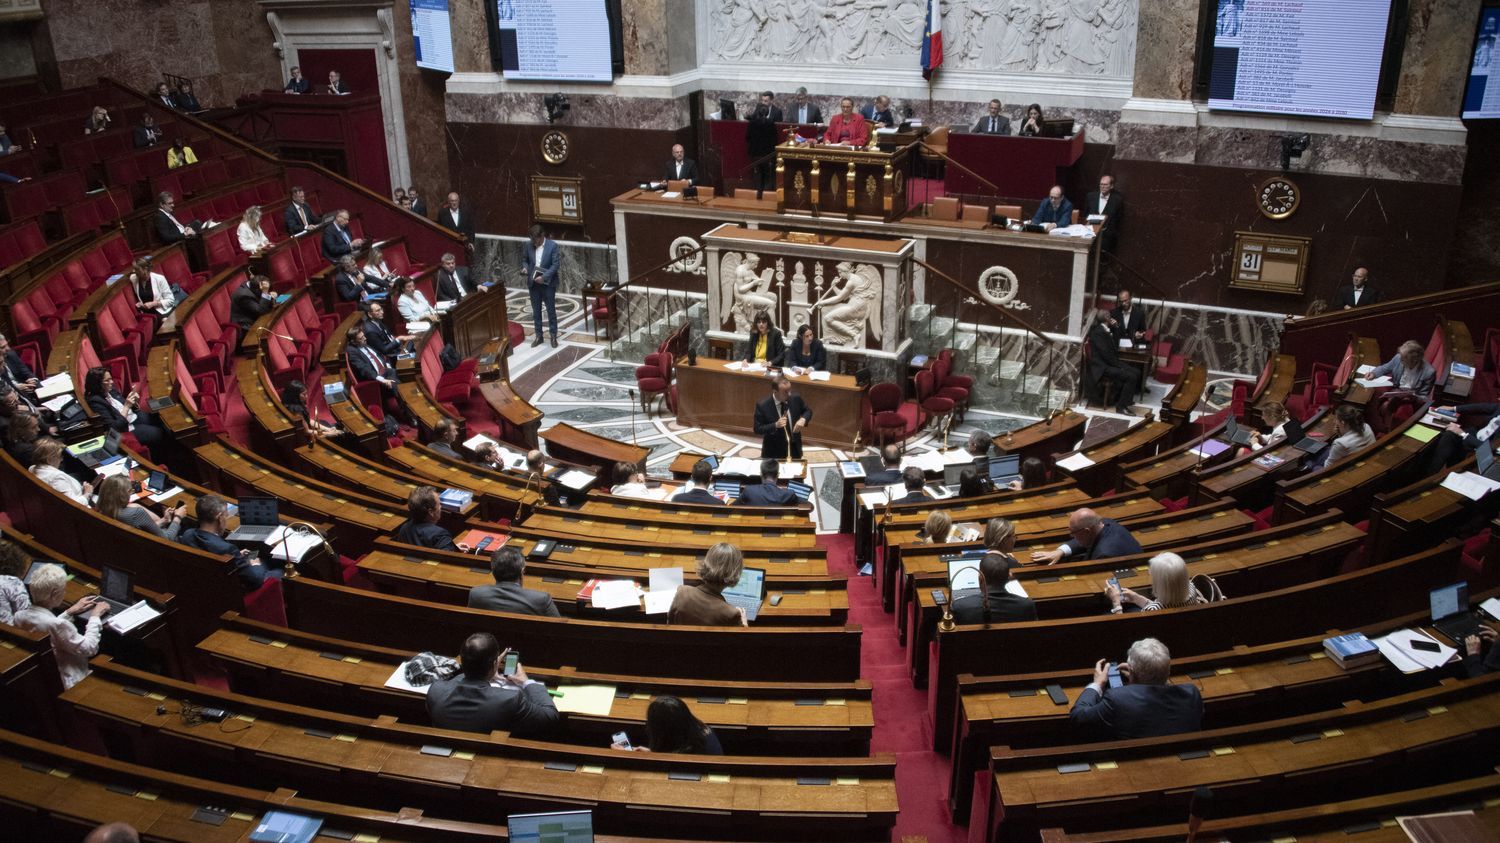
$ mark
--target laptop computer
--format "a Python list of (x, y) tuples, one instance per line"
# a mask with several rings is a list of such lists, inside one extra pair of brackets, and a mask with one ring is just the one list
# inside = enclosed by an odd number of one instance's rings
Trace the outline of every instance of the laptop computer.
[(1319, 453), (1329, 444), (1323, 440), (1309, 436), (1303, 438), (1294, 445), (1295, 449), (1311, 456)]
[(246, 496), (239, 498), (239, 526), (225, 537), (228, 541), (249, 543), (264, 542), (279, 525), (278, 504), (277, 499), (273, 497)]
[(133, 575), (125, 570), (101, 564), (99, 598), (109, 606), (112, 613), (119, 613), (129, 608), (135, 602), (133, 590)]
[(997, 487), (1005, 485), (1012, 481), (1020, 478), (1019, 468), (1020, 460), (1020, 454), (1012, 454), (989, 458), (988, 465), (989, 476), (993, 485)]
[(1478, 632), (1479, 622), (1475, 613), (1469, 609), (1468, 588), (1467, 583), (1461, 582), (1430, 590), (1429, 597), (1432, 626), (1461, 647), (1465, 638)]
[(1476, 473), (1492, 480), (1500, 480), (1500, 467), (1497, 468), (1492, 445), (1488, 440), (1480, 440), (1476, 448)]
[(974, 555), (965, 555), (947, 560), (948, 576), (948, 582), (951, 594), (956, 596), (963, 592), (972, 592), (977, 593), (980, 589), (979, 564), (984, 552)]
[(802, 502), (808, 502), (814, 489), (809, 485), (803, 482), (791, 479), (788, 483), (788, 487), (798, 498)]
[(722, 595), (728, 603), (744, 610), (747, 621), (755, 621), (764, 596), (765, 569), (745, 567), (739, 580), (732, 586), (724, 590)]
[(102, 436), (69, 446), (67, 450), (87, 467), (96, 468), (109, 458), (118, 454), (120, 441), (122, 434), (116, 430), (110, 429)]
[(712, 483), (714, 491), (726, 493), (730, 499), (736, 499), (740, 496), (741, 486), (738, 482), (716, 479)]
[(518, 843), (593, 843), (592, 812), (588, 810), (527, 814), (512, 814), (507, 817), (507, 838)]
[(1249, 446), (1251, 441), (1252, 431), (1248, 429), (1242, 428), (1238, 425), (1237, 421), (1233, 416), (1229, 416), (1226, 421), (1225, 432), (1226, 438), (1233, 443), (1242, 446)]

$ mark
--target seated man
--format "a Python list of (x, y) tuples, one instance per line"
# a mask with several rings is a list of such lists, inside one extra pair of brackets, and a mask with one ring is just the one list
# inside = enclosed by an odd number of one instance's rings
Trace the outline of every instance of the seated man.
[(674, 144), (671, 148), (671, 157), (664, 168), (665, 179), (669, 181), (678, 180), (685, 180), (691, 183), (697, 183), (698, 173), (695, 160), (685, 157), (684, 147), (680, 144)]
[(267, 567), (250, 549), (242, 549), (223, 538), (228, 532), (228, 506), (222, 498), (212, 494), (199, 497), (195, 509), (198, 526), (180, 531), (177, 539), (179, 543), (226, 558), (232, 573), (245, 591), (252, 591), (260, 587), (269, 578), (282, 579), (284, 572), (281, 567)]
[(1060, 226), (1065, 227), (1072, 224), (1073, 205), (1063, 194), (1063, 189), (1059, 186), (1053, 186), (1049, 192), (1048, 198), (1041, 203), (1031, 220), (1032, 224), (1043, 225), (1049, 230)]
[(1034, 600), (1010, 590), (1013, 581), (1010, 572), (1012, 557), (996, 550), (992, 550), (983, 556), (979, 563), (982, 591), (954, 597), (950, 608), (955, 623), (972, 624), (1013, 621), (1033, 621), (1038, 619)]
[(740, 496), (736, 501), (736, 505), (757, 506), (793, 506), (799, 503), (795, 493), (778, 485), (779, 465), (775, 459), (766, 459), (761, 462), (760, 472), (761, 480), (759, 484), (742, 486)]
[(299, 186), (294, 186), (291, 191), (291, 197), (284, 214), (284, 228), (289, 236), (299, 234), (316, 227), (320, 222), (321, 217), (305, 200), (305, 190)]
[(1011, 125), (1008, 117), (1001, 113), (1003, 105), (999, 99), (992, 99), (987, 105), (987, 114), (979, 118), (972, 131), (979, 134), (1011, 135)]
[[(542, 493), (545, 503), (550, 506), (573, 506), (571, 495), (581, 496), (582, 493), (577, 493), (560, 483), (547, 481), (547, 467), (545, 457), (542, 451), (534, 449), (526, 452), (526, 472), (533, 478), (533, 482), (542, 484)], [(498, 447), (487, 444), (480, 447), (487, 447), (495, 451), (497, 460), (499, 456)]]
[(353, 301), (368, 302), (372, 296), (388, 295), (389, 290), (377, 280), (363, 273), (352, 254), (344, 254), (338, 261), (334, 277), (336, 291), (340, 301), (348, 302)]
[(377, 302), (369, 302), (366, 318), (357, 325), (364, 333), (367, 345), (388, 360), (392, 360), (404, 350), (404, 344), (409, 343), (416, 338), (412, 335), (393, 335), (385, 322), (383, 305)]
[(1080, 508), (1070, 515), (1068, 528), (1071, 538), (1054, 550), (1033, 552), (1030, 561), (1050, 565), (1072, 557), (1091, 560), (1142, 553), (1142, 549), (1137, 541), (1127, 529), (1112, 519), (1102, 518), (1091, 508)]
[(1122, 740), (1170, 735), (1197, 731), (1202, 727), (1203, 703), (1198, 687), (1190, 683), (1167, 685), (1170, 672), (1170, 654), (1166, 646), (1156, 639), (1148, 638), (1134, 642), (1128, 651), (1126, 663), (1118, 668), (1124, 685), (1108, 689), (1108, 659), (1101, 659), (1097, 662), (1091, 684), (1083, 690), (1070, 712), (1070, 721), (1098, 740)]
[(458, 428), (451, 420), (444, 418), (438, 422), (433, 428), (434, 439), (428, 443), (428, 447), (435, 452), (454, 459), (462, 459), (454, 447), (458, 434)]
[(441, 515), (441, 505), (438, 490), (431, 486), (419, 486), (411, 492), (408, 499), (409, 518), (398, 529), (395, 540), (405, 543), (434, 549), (467, 552), (469, 548), (454, 541), (451, 533), (437, 523)]
[(1469, 453), (1477, 449), (1480, 442), (1490, 440), (1500, 429), (1500, 403), (1471, 403), (1452, 408), (1456, 415), (1486, 414), (1491, 417), (1483, 427), (1472, 433), (1468, 432), (1456, 421), (1447, 425), (1434, 441), (1424, 469), (1424, 476), (1433, 474), (1460, 461)]
[(324, 258), (331, 264), (337, 264), (341, 257), (364, 250), (366, 239), (353, 237), (350, 227), (350, 212), (346, 209), (339, 209), (330, 223), (324, 227), (323, 231), (321, 251)]
[(1111, 315), (1103, 309), (1095, 311), (1094, 322), (1088, 333), (1089, 357), (1084, 379), (1084, 394), (1089, 401), (1102, 402), (1106, 394), (1105, 383), (1110, 381), (1116, 385), (1115, 412), (1127, 415), (1133, 415), (1133, 402), (1140, 384), (1140, 372), (1136, 367), (1124, 365), (1119, 356), (1119, 341), (1116, 336)]
[(538, 616), (561, 617), (550, 595), (542, 591), (522, 587), (525, 564), (525, 559), (516, 547), (503, 546), (492, 553), (491, 568), (494, 584), (476, 586), (470, 589), (467, 600), (468, 608)]
[(346, 335), (346, 357), (349, 367), (357, 381), (375, 381), (381, 384), (383, 391), (390, 395), (394, 395), (398, 376), (394, 367), (374, 349), (369, 346), (363, 327), (351, 327)]
[(677, 494), (671, 498), (671, 502), (711, 505), (723, 505), (723, 501), (714, 496), (710, 491), (712, 483), (712, 470), (707, 460), (699, 460), (693, 467), (691, 477), (691, 487)]
[(157, 210), (155, 214), (154, 226), (158, 241), (164, 245), (168, 245), (197, 237), (202, 230), (212, 224), (193, 220), (181, 221), (175, 214), (175, 198), (171, 192), (163, 191), (157, 195)]
[(469, 268), (457, 266), (455, 254), (445, 252), (440, 259), (440, 266), (436, 274), (435, 290), (439, 302), (460, 300), (475, 290), (486, 291), (492, 286), (488, 284), (477, 284), (472, 280)]
[(510, 650), (502, 652), (494, 636), (488, 633), (475, 633), (465, 641), (460, 656), (461, 672), (453, 677), (432, 682), (427, 694), (427, 707), (432, 724), (439, 728), (484, 733), (499, 730), (518, 736), (544, 735), (559, 723), (560, 716), (543, 684), (528, 678), (518, 661), (511, 675), (501, 676), (501, 663)]
[(1390, 377), (1395, 389), (1408, 391), (1425, 400), (1431, 398), (1435, 382), (1436, 374), (1432, 366), (1425, 359), (1423, 346), (1416, 341), (1407, 341), (1400, 346), (1398, 353), (1387, 362), (1364, 375), (1365, 379), (1373, 380), (1382, 377)]
[(251, 276), (231, 294), (231, 318), (242, 331), (248, 331), (260, 317), (271, 310), (275, 304), (275, 294), (271, 291), (271, 281), (263, 276)]
[(864, 482), (865, 488), (870, 489), (892, 485), (902, 482), (902, 473), (900, 468), (901, 454), (900, 447), (896, 445), (885, 445), (881, 452), (882, 470), (867, 474)]
[(888, 128), (895, 128), (899, 122), (896, 118), (889, 97), (885, 95), (877, 95), (872, 102), (862, 108), (860, 114), (867, 122)]
[(921, 468), (916, 466), (909, 466), (901, 472), (906, 495), (892, 501), (896, 504), (903, 504), (914, 503), (929, 500), (925, 490), (926, 480), (925, 474)]

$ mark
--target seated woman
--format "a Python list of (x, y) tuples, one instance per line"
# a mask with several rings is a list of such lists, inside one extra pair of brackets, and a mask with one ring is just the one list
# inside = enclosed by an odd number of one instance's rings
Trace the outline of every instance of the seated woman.
[(748, 626), (744, 611), (728, 603), (722, 596), (723, 591), (738, 582), (743, 572), (743, 556), (737, 547), (720, 541), (712, 546), (697, 564), (697, 575), (700, 582), (694, 586), (680, 586), (677, 590), (668, 613), (667, 624), (714, 626)]
[(741, 351), (740, 360), (747, 363), (762, 363), (769, 366), (775, 366), (783, 361), (786, 349), (781, 332), (775, 328), (769, 315), (764, 311), (760, 311), (755, 314), (752, 331)]
[(32, 603), (26, 587), (22, 579), (29, 570), (33, 560), (19, 547), (7, 541), (0, 541), (0, 624), (14, 625), (15, 615), (31, 607)]
[(186, 146), (183, 139), (180, 137), (175, 139), (167, 152), (167, 161), (168, 169), (174, 169), (199, 162), (191, 146)]
[(1048, 481), (1048, 470), (1045, 462), (1037, 457), (1026, 457), (1020, 465), (1020, 478), (1007, 484), (1008, 488), (1014, 491), (1033, 489), (1045, 485)]
[(1332, 464), (1346, 456), (1369, 446), (1374, 443), (1376, 437), (1369, 425), (1365, 423), (1362, 411), (1356, 407), (1346, 404), (1339, 407), (1335, 412), (1334, 426), (1335, 438), (1330, 446), (1323, 451), (1323, 459), (1314, 466), (1319, 468)]
[(279, 397), (283, 406), (289, 414), (296, 418), (303, 433), (311, 440), (336, 436), (342, 432), (337, 426), (312, 417), (306, 405), (306, 387), (301, 380), (291, 380), (282, 390)]
[(41, 437), (36, 441), (33, 452), (33, 462), (30, 468), (33, 474), (58, 492), (85, 506), (89, 506), (89, 498), (92, 494), (92, 484), (82, 483), (60, 469), (64, 447), (58, 440), (48, 437)]
[(646, 476), (639, 465), (625, 462), (617, 462), (614, 467), (614, 484), (610, 489), (611, 494), (632, 497), (650, 497), (650, 491), (646, 484)]
[(808, 370), (827, 371), (826, 351), (821, 341), (815, 338), (812, 325), (804, 324), (798, 328), (793, 342), (786, 350), (783, 363), (784, 367)]
[[(23, 629), (49, 634), (64, 689), (71, 688), (89, 674), (88, 660), (98, 654), (102, 625), (101, 617), (109, 610), (109, 605), (93, 595), (82, 598), (60, 615), (55, 612), (64, 600), (68, 577), (61, 565), (46, 564), (39, 567), (30, 579), (31, 606), (15, 614), (15, 625)], [(73, 616), (87, 612), (89, 616), (83, 632), (79, 633), (73, 621)]]
[(166, 511), (164, 515), (158, 516), (139, 504), (131, 502), (131, 484), (125, 475), (117, 474), (106, 478), (101, 482), (95, 508), (103, 516), (117, 520), (161, 538), (175, 541), (181, 530), (186, 510), (185, 502), (180, 501), (176, 507)]
[(6, 431), (7, 449), (20, 465), (29, 466), (34, 462), (34, 447), (41, 434), (39, 417), (31, 413), (17, 410), (12, 416)]
[(138, 310), (155, 314), (159, 318), (170, 313), (186, 296), (180, 288), (175, 289), (164, 275), (151, 271), (151, 263), (148, 257), (142, 257), (135, 260), (128, 278), (135, 292)]
[(144, 413), (138, 411), (140, 397), (135, 389), (123, 397), (115, 387), (112, 375), (105, 367), (93, 367), (86, 373), (84, 391), (87, 404), (107, 428), (122, 433), (128, 432), (134, 435), (137, 441), (149, 449), (165, 444), (166, 435), (163, 429)]
[(382, 251), (376, 246), (372, 245), (368, 250), (361, 271), (367, 280), (367, 288), (371, 283), (381, 292), (387, 291), (394, 276), (384, 261)]
[(958, 490), (958, 497), (967, 498), (980, 496), (988, 493), (993, 490), (976, 469), (971, 467), (962, 470), (959, 477)]
[(1044, 119), (1042, 109), (1039, 104), (1034, 103), (1028, 106), (1025, 117), (1017, 134), (1023, 136), (1037, 136), (1042, 134), (1044, 129)]
[(618, 742), (610, 744), (613, 749), (631, 751), (688, 754), (723, 755), (723, 749), (714, 731), (693, 715), (688, 707), (680, 698), (670, 695), (662, 695), (653, 700), (648, 707), (645, 724), (646, 738), (644, 745), (637, 746)]
[(1208, 602), (1192, 584), (1188, 575), (1185, 561), (1177, 554), (1168, 552), (1159, 554), (1151, 558), (1148, 570), (1151, 583), (1151, 599), (1113, 581), (1106, 585), (1106, 594), (1112, 606), (1111, 614), (1120, 614), (1123, 610), (1123, 604), (1127, 602), (1141, 611), (1151, 611), (1199, 604)]
[(271, 242), (266, 236), (260, 226), (263, 211), (257, 206), (251, 206), (244, 211), (241, 222), (237, 228), (237, 236), (240, 248), (245, 254), (257, 254), (271, 246)]
[(398, 312), (406, 323), (425, 322), (435, 325), (440, 321), (440, 315), (430, 304), (423, 293), (417, 289), (415, 280), (408, 276), (397, 276), (393, 282), (392, 293), (396, 298)]
[(951, 543), (960, 540), (959, 531), (955, 529), (951, 516), (945, 510), (935, 510), (930, 513), (925, 521), (922, 532), (923, 542), (929, 544)]
[(1250, 435), (1250, 449), (1241, 449), (1241, 455), (1253, 450), (1260, 450), (1277, 445), (1290, 438), (1294, 443), (1302, 439), (1302, 431), (1300, 423), (1292, 419), (1284, 405), (1278, 402), (1268, 402), (1260, 408), (1260, 415), (1263, 422), (1271, 428), (1269, 432), (1263, 433), (1258, 431)]
[(85, 124), (84, 135), (103, 133), (111, 128), (111, 118), (106, 108), (102, 106), (94, 106)]

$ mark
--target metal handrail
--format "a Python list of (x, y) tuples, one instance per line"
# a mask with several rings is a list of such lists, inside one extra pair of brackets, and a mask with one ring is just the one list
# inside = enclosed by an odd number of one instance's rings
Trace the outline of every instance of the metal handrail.
[(984, 305), (1005, 318), (1013, 321), (1049, 346), (1053, 344), (1053, 340), (1026, 320), (1008, 309), (994, 305), (983, 299), (976, 290), (969, 287), (958, 280), (921, 259), (913, 257), (913, 261), (929, 272), (941, 278), (962, 290), (976, 297), (976, 301)]

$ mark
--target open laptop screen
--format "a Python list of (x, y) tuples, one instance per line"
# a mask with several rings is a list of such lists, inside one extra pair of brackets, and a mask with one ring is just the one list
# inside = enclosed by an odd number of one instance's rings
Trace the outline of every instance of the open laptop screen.
[(747, 567), (743, 569), (741, 577), (735, 584), (724, 591), (725, 596), (736, 595), (754, 600), (762, 599), (763, 594), (765, 575), (765, 570)]
[(1450, 616), (1468, 611), (1467, 583), (1461, 582), (1430, 591), (1430, 602), (1431, 620), (1438, 621)]
[(1014, 454), (990, 458), (989, 463), (989, 475), (992, 481), (998, 481), (1015, 477), (1019, 474), (1020, 455)]
[(591, 810), (532, 814), (512, 814), (507, 817), (507, 838), (518, 843), (590, 843), (594, 840)]
[(105, 597), (120, 603), (131, 603), (132, 589), (132, 579), (131, 574), (123, 570), (106, 565), (101, 565), (100, 593)]
[(980, 557), (974, 557), (963, 557), (948, 561), (948, 577), (950, 590), (954, 592), (969, 590), (980, 590), (979, 569)]
[(277, 499), (273, 497), (245, 496), (239, 499), (239, 517), (241, 525), (250, 526), (273, 526), (278, 524), (278, 512)]

